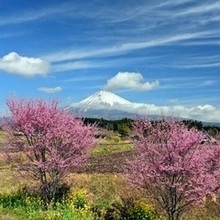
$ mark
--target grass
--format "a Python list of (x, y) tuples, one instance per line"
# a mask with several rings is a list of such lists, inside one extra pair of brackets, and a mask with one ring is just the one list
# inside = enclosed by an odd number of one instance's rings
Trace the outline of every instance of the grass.
[(0, 131), (0, 146), (4, 144), (5, 142), (6, 136), (6, 132), (5, 132), (1, 130)]
[(118, 201), (123, 196), (125, 196), (132, 191), (133, 192), (135, 192), (134, 188), (130, 185), (127, 182), (121, 174), (71, 174), (68, 180), (70, 184), (72, 189), (80, 189), (82, 188), (89, 192), (89, 201), (95, 204), (100, 204), (102, 203), (107, 205), (117, 200)]
[(2, 152), (1, 147), (4, 146), (4, 145), (6, 141), (6, 132), (5, 132), (0, 129), (0, 169), (4, 169), (2, 168), (7, 167), (7, 165), (5, 161), (5, 154)]
[[(40, 204), (39, 198), (32, 195), (31, 196), (25, 193), (26, 191), (21, 190), (26, 187), (33, 189), (36, 184), (35, 182), (31, 182), (16, 175), (16, 172), (10, 169), (0, 170), (0, 179), (4, 181), (0, 181), (0, 219), (9, 220), (34, 220), (53, 219), (57, 220), (66, 219), (64, 220), (73, 219), (82, 219), (89, 220), (96, 219), (102, 220), (108, 209), (112, 210), (110, 206), (114, 203), (121, 203), (121, 198), (129, 198), (131, 197), (140, 198), (142, 193), (130, 186), (121, 174), (116, 175), (112, 174), (80, 174), (72, 173), (66, 180), (70, 187), (70, 197), (62, 204), (58, 204), (57, 208), (51, 207), (45, 211)], [(78, 209), (74, 205), (77, 197), (77, 204), (82, 204), (87, 205)], [(99, 210), (94, 212), (93, 210)]]
[[(70, 187), (70, 197), (65, 202), (54, 207), (49, 207), (49, 210), (44, 210), (41, 205), (39, 198), (25, 194), (22, 190), (25, 187), (32, 190), (37, 186), (36, 182), (21, 177), (6, 164), (2, 163), (0, 157), (0, 220), (46, 220), (77, 219), (88, 220), (97, 219), (101, 220), (108, 210), (120, 211), (120, 205), (118, 210), (114, 210), (113, 204), (123, 203), (121, 201), (126, 201), (131, 202), (131, 200), (138, 201), (143, 199), (144, 195), (143, 193), (129, 184), (121, 174), (80, 174), (72, 173), (66, 180)], [(196, 206), (181, 219), (183, 220), (219, 220), (220, 212), (220, 202), (214, 203), (209, 201), (203, 206)], [(94, 156), (132, 150), (133, 146), (127, 141), (117, 140), (102, 140), (92, 152), (93, 157)], [(0, 132), (0, 140), (3, 144), (5, 134)], [(76, 208), (76, 204), (83, 204), (82, 208)], [(146, 202), (153, 205), (152, 201), (149, 198)], [(92, 210), (98, 210), (97, 214)], [(121, 207), (123, 211), (126, 207)], [(161, 220), (166, 218), (160, 218)]]
[[(82, 219), (88, 220), (97, 219), (101, 220), (113, 203), (117, 202), (117, 203), (121, 202), (121, 196), (129, 197), (128, 193), (134, 193), (136, 197), (139, 192), (129, 185), (121, 175), (103, 174), (71, 174), (67, 180), (71, 187), (69, 197), (62, 203), (58, 204), (55, 208), (52, 205), (48, 210), (44, 210), (38, 197), (27, 195), (22, 189), (27, 183), (23, 178), (16, 182), (13, 176), (15, 173), (9, 170), (0, 173), (0, 177), (5, 178), (5, 182), (0, 186), (0, 218), (7, 216), (7, 219), (27, 219), (35, 220), (40, 219), (55, 219), (59, 220), (64, 219), (66, 220), (71, 219)], [(100, 210), (97, 212), (91, 211), (93, 210)], [(80, 208), (76, 207), (80, 206)]]
[(18, 190), (21, 185), (20, 181), (19, 180), (16, 175), (16, 172), (12, 171), (12, 170), (8, 168), (6, 169), (0, 169), (0, 180), (1, 178), (0, 185), (0, 193), (3, 194), (7, 195), (12, 194)]
[[(129, 184), (121, 174), (80, 174), (72, 173), (66, 180), (71, 187), (69, 195), (70, 195), (70, 199), (63, 204), (59, 204), (56, 208), (52, 207), (45, 211), (40, 204), (39, 198), (37, 197), (27, 195), (23, 193), (21, 189), (25, 186), (29, 186), (35, 184), (23, 179), (18, 179), (15, 172), (9, 169), (0, 171), (0, 177), (2, 181), (0, 183), (0, 219), (9, 220), (44, 220), (51, 219), (58, 220), (78, 219), (93, 220), (91, 219), (101, 220), (105, 218), (100, 214), (99, 218), (92, 210), (97, 209), (104, 215), (107, 210), (112, 210), (112, 204), (116, 204), (121, 203), (122, 200), (130, 202), (133, 201), (139, 201), (143, 199), (144, 194)], [(196, 206), (181, 219), (183, 220), (219, 220), (220, 208), (219, 203), (215, 203), (208, 201), (205, 206)], [(76, 200), (78, 204), (84, 204), (79, 209), (74, 206)], [(5, 202), (10, 205), (3, 206), (2, 198), (6, 198)], [(149, 199), (146, 204), (154, 204)], [(166, 219), (161, 217), (160, 220), (164, 220)], [(9, 203), (7, 199), (11, 199)], [(12, 200), (16, 203), (11, 202)]]
[[(72, 219), (80, 219), (84, 220), (92, 219), (96, 218), (93, 212), (85, 206), (78, 209), (75, 205), (75, 198), (69, 198), (61, 203), (57, 203), (56, 206), (49, 206), (47, 210), (44, 209), (39, 198), (40, 197), (29, 196), (21, 192), (16, 194), (10, 197), (0, 197), (1, 201), (0, 214), (6, 216), (10, 219), (27, 220), (49, 220), (53, 219), (60, 220), (67, 219), (65, 220)], [(16, 203), (12, 203), (11, 200), (14, 202), (13, 197), (17, 196)]]
[(117, 142), (113, 140), (103, 140), (96, 146), (98, 147), (94, 148), (91, 154), (93, 156), (104, 155), (109, 154), (122, 152), (127, 151), (129, 151), (134, 149), (132, 145), (129, 141), (121, 141)]

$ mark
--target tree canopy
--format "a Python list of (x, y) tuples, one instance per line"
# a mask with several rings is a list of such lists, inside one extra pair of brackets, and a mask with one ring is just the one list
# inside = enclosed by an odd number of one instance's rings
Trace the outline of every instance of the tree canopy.
[(9, 134), (9, 147), (14, 151), (21, 152), (22, 159), (17, 161), (17, 168), (21, 171), (25, 171), (32, 177), (40, 181), (41, 185), (41, 190), (43, 199), (46, 203), (51, 201), (55, 197), (59, 187), (62, 183), (66, 175), (84, 162), (87, 156), (89, 149), (93, 146), (96, 128), (92, 125), (85, 125), (83, 121), (74, 117), (66, 111), (58, 108), (58, 103), (54, 101), (50, 103), (48, 103), (42, 100), (21, 100), (14, 98), (7, 101), (7, 104), (11, 113), (11, 117), (7, 121), (5, 129), (6, 128)]

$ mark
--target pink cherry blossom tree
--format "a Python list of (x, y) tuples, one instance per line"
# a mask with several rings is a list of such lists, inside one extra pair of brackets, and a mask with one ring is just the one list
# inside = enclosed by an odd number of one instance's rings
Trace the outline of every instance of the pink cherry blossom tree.
[(93, 146), (96, 129), (94, 125), (89, 125), (85, 126), (82, 120), (76, 118), (66, 111), (58, 108), (58, 103), (54, 101), (50, 103), (48, 103), (42, 100), (21, 100), (14, 98), (7, 100), (7, 106), (10, 108), (11, 116), (7, 123), (6, 128), (9, 134), (9, 146), (13, 151), (20, 152), (23, 159), (17, 162), (18, 171), (24, 171), (40, 182), (41, 188), (40, 190), (43, 201), (47, 204), (54, 199), (60, 187), (63, 183), (64, 177), (84, 162), (91, 147)]
[(134, 122), (134, 129), (136, 136), (134, 143), (138, 153), (137, 157), (134, 161), (130, 161), (126, 167), (126, 176), (132, 183), (141, 188), (146, 190), (149, 194), (166, 213), (169, 220), (178, 220), (182, 214), (193, 204), (202, 200), (207, 195), (219, 189), (220, 183), (220, 165), (219, 161), (220, 155), (220, 143), (209, 145), (201, 143), (204, 138), (204, 134), (194, 129), (190, 129), (182, 123), (171, 120), (163, 120), (156, 122), (152, 122), (145, 118), (143, 119), (139, 119)]

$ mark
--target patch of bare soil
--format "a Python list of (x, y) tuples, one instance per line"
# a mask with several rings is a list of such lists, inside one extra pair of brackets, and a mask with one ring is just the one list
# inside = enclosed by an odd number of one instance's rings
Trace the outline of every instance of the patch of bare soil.
[[(130, 160), (134, 159), (136, 154), (138, 154), (133, 150), (128, 150), (130, 151), (119, 152), (110, 154), (102, 155), (98, 155), (89, 157), (86, 163), (83, 167), (78, 168), (76, 172), (79, 173), (122, 173), (123, 171), (123, 167), (126, 163), (129, 159)], [(11, 150), (5, 147), (1, 146), (0, 147), (0, 153), (11, 153)]]
[(133, 150), (129, 150), (131, 151), (127, 151), (109, 154), (105, 155), (93, 156), (89, 158), (88, 159), (85, 166), (78, 169), (77, 172), (80, 173), (119, 173), (123, 172), (123, 167), (126, 163), (129, 159), (130, 160), (134, 159), (137, 153)]

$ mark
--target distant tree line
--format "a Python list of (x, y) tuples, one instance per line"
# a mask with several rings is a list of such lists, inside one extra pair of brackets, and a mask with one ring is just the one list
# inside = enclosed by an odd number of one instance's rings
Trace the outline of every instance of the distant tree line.
[(132, 130), (132, 124), (134, 120), (133, 119), (125, 118), (118, 120), (108, 120), (101, 118), (102, 119), (96, 118), (84, 118), (84, 122), (86, 125), (91, 124), (92, 124), (96, 123), (99, 128), (101, 128), (113, 131), (118, 133), (122, 136), (129, 136), (129, 135)]
[(194, 127), (195, 128), (198, 130), (203, 131), (201, 130), (208, 132), (208, 134), (214, 137), (219, 133), (220, 133), (220, 126), (210, 125), (204, 125), (201, 121), (191, 120), (183, 120), (184, 124), (186, 124), (190, 129)]
[[(101, 118), (89, 118), (85, 117), (87, 118), (83, 118), (83, 120), (86, 125), (91, 124), (97, 124), (98, 127), (101, 128), (116, 132), (123, 136), (127, 136), (131, 133), (132, 129), (132, 124), (134, 121), (134, 120), (129, 118), (125, 118), (117, 120), (108, 120)], [(211, 135), (214, 136), (218, 133), (220, 133), (220, 126), (212, 125), (206, 125), (201, 122), (202, 121), (192, 120), (182, 120), (182, 122), (190, 128), (196, 128), (196, 129), (201, 131), (202, 130), (207, 132)], [(0, 122), (0, 130), (2, 130), (2, 126)]]
[[(116, 132), (123, 136), (127, 136), (131, 133), (132, 129), (132, 124), (134, 121), (134, 120), (129, 118), (125, 118), (117, 120), (108, 120), (101, 118), (84, 118), (84, 123), (87, 125), (96, 123), (98, 127)], [(219, 126), (211, 125), (204, 125), (201, 121), (193, 120), (183, 120), (181, 121), (191, 129), (193, 127), (200, 131), (202, 130), (208, 132), (209, 132), (210, 135), (214, 136), (218, 133), (220, 132), (220, 128)]]

